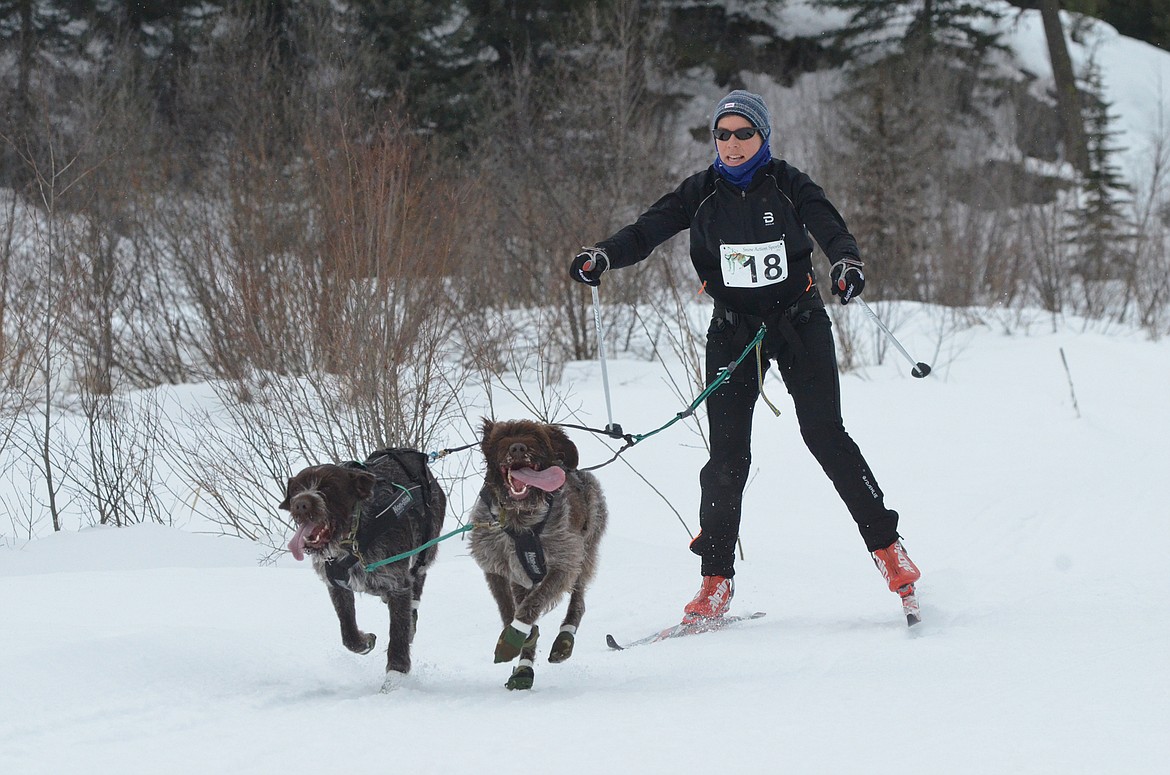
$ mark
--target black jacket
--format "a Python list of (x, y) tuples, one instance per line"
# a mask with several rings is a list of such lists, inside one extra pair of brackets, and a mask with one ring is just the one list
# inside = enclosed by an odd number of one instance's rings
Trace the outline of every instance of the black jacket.
[(646, 258), (654, 248), (682, 230), (690, 228), (690, 256), (708, 295), (731, 310), (760, 317), (789, 308), (815, 288), (811, 259), (813, 247), (809, 231), (832, 262), (847, 257), (859, 259), (858, 247), (845, 222), (820, 187), (805, 174), (782, 160), (773, 160), (757, 171), (747, 192), (723, 180), (712, 166), (684, 180), (676, 190), (662, 197), (635, 221), (597, 245), (606, 251), (612, 269), (629, 266)]

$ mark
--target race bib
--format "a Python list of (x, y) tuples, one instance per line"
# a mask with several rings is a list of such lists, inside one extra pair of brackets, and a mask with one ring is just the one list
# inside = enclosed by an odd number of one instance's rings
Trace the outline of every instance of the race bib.
[(784, 239), (780, 239), (769, 243), (741, 245), (720, 244), (721, 269), (724, 283), (726, 287), (749, 288), (763, 287), (784, 281), (788, 276), (788, 265)]

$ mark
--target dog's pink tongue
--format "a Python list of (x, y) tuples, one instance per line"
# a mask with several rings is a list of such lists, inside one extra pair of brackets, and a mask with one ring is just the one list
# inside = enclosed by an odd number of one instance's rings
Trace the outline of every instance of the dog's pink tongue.
[(528, 468), (515, 469), (510, 472), (513, 479), (519, 480), (527, 485), (536, 487), (547, 492), (552, 492), (563, 486), (566, 480), (565, 470), (557, 466), (551, 466), (543, 470), (539, 471)]
[(311, 522), (303, 525), (298, 529), (288, 544), (288, 548), (297, 561), (302, 561), (304, 558), (304, 548), (306, 536), (316, 528), (316, 524)]

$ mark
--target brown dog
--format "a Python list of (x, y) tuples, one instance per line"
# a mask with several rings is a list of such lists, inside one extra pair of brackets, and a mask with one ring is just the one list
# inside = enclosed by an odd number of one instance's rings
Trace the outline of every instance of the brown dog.
[(578, 450), (559, 427), (525, 420), (497, 422), (483, 420), (481, 448), (486, 462), (485, 481), (470, 517), (474, 526), (469, 551), (484, 573), (505, 627), (496, 645), (495, 662), (506, 662), (521, 657), (506, 686), (510, 689), (530, 689), (534, 675), (532, 666), (539, 632), (536, 621), (570, 593), (568, 609), (549, 655), (549, 662), (558, 663), (571, 657), (575, 633), (585, 611), (584, 594), (596, 570), (599, 542), (607, 523), (607, 508), (598, 480), (591, 473), (578, 471)]
[(433, 546), (391, 563), (378, 565), (379, 561), (413, 551), (438, 536), (445, 516), (446, 497), (428, 468), (426, 454), (410, 449), (386, 449), (372, 453), (365, 462), (307, 467), (288, 481), (285, 499), (278, 507), (289, 511), (297, 528), (287, 547), (298, 561), (308, 552), (317, 573), (325, 581), (340, 624), (343, 645), (354, 653), (365, 654), (374, 648), (376, 635), (360, 631), (356, 621), (354, 590), (380, 596), (389, 608), (390, 620), (384, 693), (396, 687), (411, 667), (410, 648), (427, 570), (436, 558), (437, 547)]

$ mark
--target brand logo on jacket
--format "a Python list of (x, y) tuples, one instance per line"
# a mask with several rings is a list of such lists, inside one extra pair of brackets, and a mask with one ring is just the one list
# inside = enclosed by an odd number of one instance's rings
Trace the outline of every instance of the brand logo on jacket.
[(763, 220), (764, 224), (769, 226), (773, 224), (775, 220), (774, 216), (772, 212), (768, 211), (763, 213)]

